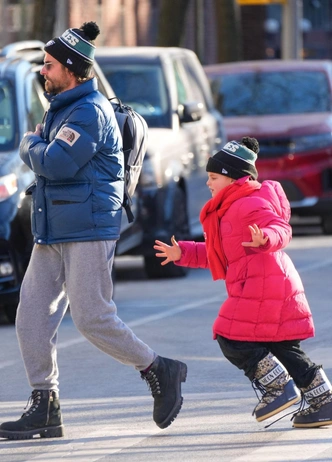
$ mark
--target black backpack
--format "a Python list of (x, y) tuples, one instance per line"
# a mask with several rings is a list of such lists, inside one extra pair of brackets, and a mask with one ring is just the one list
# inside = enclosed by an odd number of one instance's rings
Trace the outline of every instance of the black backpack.
[[(139, 178), (146, 152), (147, 143), (148, 127), (146, 122), (142, 116), (137, 113), (134, 109), (127, 105), (123, 104), (119, 98), (115, 97), (110, 99), (122, 137), (123, 142), (124, 164), (125, 169), (124, 186), (124, 197), (123, 206), (126, 211), (129, 223), (133, 221), (134, 217), (131, 209), (132, 197), (135, 191)], [(112, 101), (117, 99), (117, 102)]]

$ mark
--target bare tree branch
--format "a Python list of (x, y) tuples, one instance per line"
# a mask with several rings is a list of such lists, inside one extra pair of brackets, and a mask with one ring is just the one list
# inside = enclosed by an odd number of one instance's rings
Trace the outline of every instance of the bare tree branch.
[(215, 6), (217, 26), (218, 54), (218, 62), (225, 62), (238, 61), (242, 59), (242, 47), (241, 26), (240, 7), (235, 0), (215, 0)]
[(56, 8), (57, 2), (53, 0), (34, 0), (33, 28), (30, 38), (46, 42), (54, 37), (54, 30), (56, 22)]
[(185, 28), (185, 21), (187, 9), (190, 0), (162, 0), (161, 4), (159, 20), (159, 25), (157, 43), (158, 46), (181, 46), (181, 41)]

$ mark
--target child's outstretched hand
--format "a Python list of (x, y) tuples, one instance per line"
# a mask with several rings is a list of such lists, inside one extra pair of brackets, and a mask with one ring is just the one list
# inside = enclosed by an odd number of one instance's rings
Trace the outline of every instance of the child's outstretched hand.
[(169, 263), (169, 262), (176, 261), (180, 259), (182, 254), (181, 249), (176, 241), (174, 236), (173, 235), (171, 239), (172, 247), (167, 244), (161, 241), (157, 240), (155, 242), (154, 249), (159, 251), (161, 253), (156, 253), (156, 257), (165, 258), (167, 258), (165, 260), (161, 262), (161, 265), (165, 265)]
[(268, 240), (268, 236), (264, 237), (264, 235), (263, 231), (259, 228), (257, 224), (252, 224), (254, 225), (249, 225), (249, 229), (251, 233), (252, 241), (250, 242), (242, 242), (242, 245), (246, 247), (257, 247), (265, 245)]

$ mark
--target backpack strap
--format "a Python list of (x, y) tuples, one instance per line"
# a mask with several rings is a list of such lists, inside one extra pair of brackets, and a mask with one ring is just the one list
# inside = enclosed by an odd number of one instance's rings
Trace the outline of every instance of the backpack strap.
[(134, 220), (134, 216), (133, 213), (131, 209), (132, 201), (130, 197), (127, 193), (126, 191), (127, 189), (125, 184), (124, 190), (125, 188), (124, 194), (124, 198), (123, 203), (122, 205), (126, 212), (129, 224), (130, 222), (131, 224)]

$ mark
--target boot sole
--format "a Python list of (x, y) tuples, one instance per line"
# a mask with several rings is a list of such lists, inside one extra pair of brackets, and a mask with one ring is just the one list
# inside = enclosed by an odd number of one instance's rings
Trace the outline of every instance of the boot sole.
[(48, 427), (26, 431), (21, 431), (23, 432), (16, 431), (0, 430), (0, 438), (5, 438), (11, 440), (19, 440), (32, 439), (34, 435), (40, 434), (40, 438), (47, 438), (64, 437), (64, 426), (62, 425), (60, 426), (52, 427)]
[(292, 400), (288, 402), (276, 409), (267, 414), (264, 415), (257, 418), (255, 419), (259, 422), (263, 421), (281, 412), (294, 404), (298, 403), (299, 401), (299, 397), (297, 397)]
[(311, 423), (305, 423), (293, 424), (293, 427), (298, 428), (316, 428), (324, 426), (332, 425), (332, 420), (327, 420), (329, 421), (323, 421)]
[(178, 362), (180, 367), (179, 368), (177, 376), (178, 382), (178, 386), (176, 392), (176, 400), (175, 404), (173, 408), (166, 419), (162, 422), (160, 423), (156, 423), (159, 428), (164, 429), (171, 425), (171, 424), (175, 419), (179, 413), (183, 403), (183, 398), (181, 395), (181, 383), (186, 381), (187, 373), (187, 365), (184, 363), (177, 361), (175, 362)]

